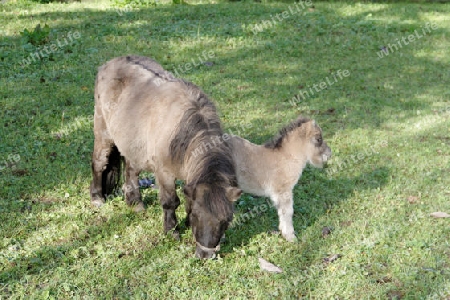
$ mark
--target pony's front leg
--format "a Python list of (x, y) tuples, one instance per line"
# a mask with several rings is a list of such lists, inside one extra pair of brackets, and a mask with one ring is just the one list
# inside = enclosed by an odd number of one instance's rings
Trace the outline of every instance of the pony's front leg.
[(171, 176), (165, 176), (158, 174), (156, 176), (156, 180), (159, 187), (159, 194), (160, 202), (163, 208), (164, 233), (166, 233), (174, 229), (173, 236), (178, 239), (179, 238), (179, 234), (177, 226), (176, 210), (180, 204), (180, 200), (176, 193), (175, 178), (166, 178)]
[(140, 170), (133, 167), (129, 160), (125, 159), (125, 182), (123, 186), (123, 191), (125, 196), (125, 200), (128, 205), (134, 207), (134, 211), (138, 212), (146, 209), (142, 201), (138, 182), (138, 178)]
[(288, 191), (290, 192), (285, 192), (273, 195), (272, 199), (274, 204), (277, 209), (278, 214), (279, 218), (279, 230), (281, 231), (282, 235), (287, 241), (292, 242), (296, 240), (295, 232), (293, 225), (293, 196), (292, 191)]

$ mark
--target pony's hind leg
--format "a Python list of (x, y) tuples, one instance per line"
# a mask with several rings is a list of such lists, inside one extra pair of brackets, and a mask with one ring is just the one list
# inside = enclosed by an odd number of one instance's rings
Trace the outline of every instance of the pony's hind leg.
[(165, 233), (169, 232), (174, 229), (173, 234), (175, 238), (179, 239), (179, 234), (177, 226), (176, 210), (180, 204), (180, 200), (176, 193), (175, 178), (169, 175), (162, 172), (159, 172), (155, 174), (156, 176), (156, 180), (159, 186), (159, 194), (160, 202), (163, 208), (163, 212), (164, 230)]
[(125, 182), (123, 186), (123, 191), (125, 196), (125, 200), (128, 205), (134, 207), (135, 212), (144, 211), (145, 207), (142, 201), (138, 182), (138, 178), (140, 171), (139, 169), (133, 167), (129, 160), (125, 159)]
[(106, 199), (109, 195), (112, 195), (119, 184), (121, 172), (121, 156), (119, 150), (114, 144), (111, 148), (108, 158), (108, 162), (105, 169), (102, 174), (102, 186), (103, 188), (102, 193)]
[(94, 144), (94, 150), (92, 156), (92, 169), (93, 179), (90, 188), (91, 202), (93, 205), (98, 207), (104, 204), (106, 197), (113, 192), (119, 181), (120, 177), (120, 154), (118, 150), (112, 142), (108, 140), (95, 139)]

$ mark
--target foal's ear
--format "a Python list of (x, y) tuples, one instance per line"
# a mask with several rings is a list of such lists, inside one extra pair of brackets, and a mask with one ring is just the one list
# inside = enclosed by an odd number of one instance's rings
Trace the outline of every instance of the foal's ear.
[(226, 195), (229, 201), (234, 202), (237, 200), (238, 200), (242, 193), (242, 190), (238, 188), (234, 187), (228, 187), (226, 190)]
[(183, 190), (184, 194), (189, 198), (193, 200), (195, 200), (195, 188), (191, 185), (186, 185)]

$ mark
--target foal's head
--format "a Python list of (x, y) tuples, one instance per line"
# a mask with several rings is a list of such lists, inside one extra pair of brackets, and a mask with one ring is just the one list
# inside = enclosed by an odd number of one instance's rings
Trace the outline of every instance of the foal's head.
[(323, 139), (322, 135), (322, 131), (320, 127), (316, 123), (313, 119), (305, 124), (304, 128), (299, 128), (299, 133), (305, 143), (306, 151), (309, 163), (316, 167), (321, 168), (331, 157), (331, 149)]
[(323, 139), (322, 134), (322, 129), (316, 123), (314, 120), (307, 120), (300, 126), (294, 128), (291, 134), (290, 138), (293, 139), (293, 143), (297, 142), (302, 150), (306, 156), (309, 163), (315, 167), (322, 168), (324, 163), (326, 163), (331, 157), (331, 149)]
[(313, 165), (313, 166), (321, 168), (326, 161), (331, 158), (331, 149), (323, 139), (321, 128), (317, 125), (315, 121), (305, 118), (300, 117), (279, 131), (281, 132), (273, 139), (265, 144), (265, 147), (276, 150), (277, 149), (288, 149), (296, 152), (301, 151), (301, 154), (306, 156), (307, 162)]
[(241, 190), (233, 186), (224, 187), (214, 184), (199, 184), (194, 187), (190, 185), (185, 186), (184, 191), (190, 206), (190, 212), (188, 216), (190, 225), (197, 244), (196, 251), (196, 256), (200, 258), (215, 258), (215, 252), (219, 250), (220, 246), (219, 244), (221, 239), (232, 220), (233, 216), (233, 202), (237, 200), (241, 194)]

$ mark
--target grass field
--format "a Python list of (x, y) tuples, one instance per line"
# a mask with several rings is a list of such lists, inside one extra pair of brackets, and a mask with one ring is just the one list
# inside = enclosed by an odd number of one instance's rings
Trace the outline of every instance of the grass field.
[[(429, 217), (431, 212), (450, 212), (450, 4), (364, 4), (340, 2), (289, 3), (271, 2), (226, 2), (179, 5), (158, 2), (156, 6), (125, 8), (102, 2), (39, 5), (31, 2), (12, 1), (0, 5), (0, 293), (0, 299), (249, 299), (450, 299), (450, 219)], [(236, 203), (236, 220), (246, 221), (227, 230), (227, 237), (217, 260), (194, 259), (195, 243), (190, 230), (185, 230), (179, 242), (163, 234), (162, 211), (157, 199), (157, 191), (144, 190), (143, 196), (148, 208), (143, 214), (135, 214), (118, 196), (99, 209), (91, 208), (88, 188), (91, 179), (90, 158), (93, 145), (92, 121), (94, 80), (97, 67), (111, 58), (127, 54), (137, 54), (153, 57), (167, 69), (200, 86), (219, 107), (224, 129), (261, 144), (299, 114), (314, 118), (323, 129), (325, 139), (333, 150), (332, 162), (323, 170), (307, 168), (294, 191), (295, 203), (294, 225), (299, 240), (294, 243), (286, 243), (276, 231), (278, 220), (275, 209), (258, 210), (267, 200), (245, 195)], [(259, 256), (283, 268), (283, 274), (274, 274), (259, 270)], [(31, 33), (39, 23), (43, 34)], [(179, 207), (179, 220), (185, 217), (184, 209)], [(322, 235), (324, 226), (332, 230), (330, 234)], [(333, 254), (336, 261), (326, 262)]]

